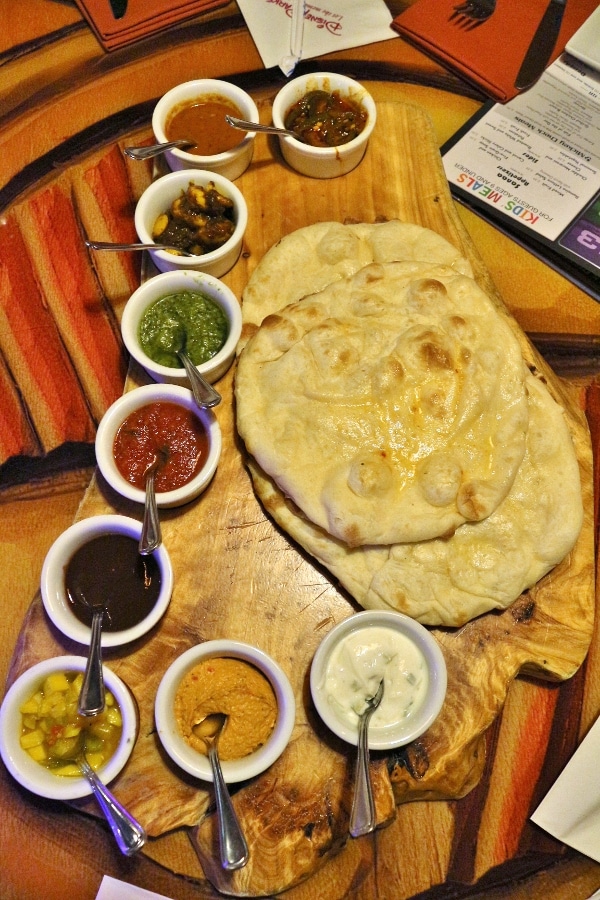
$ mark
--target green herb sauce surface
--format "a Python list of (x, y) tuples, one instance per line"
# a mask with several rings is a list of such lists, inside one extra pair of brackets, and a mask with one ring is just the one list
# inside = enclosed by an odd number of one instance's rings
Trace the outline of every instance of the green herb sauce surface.
[(224, 344), (228, 335), (228, 321), (220, 305), (202, 293), (193, 291), (180, 291), (166, 296), (156, 301), (147, 308), (140, 322), (139, 331), (140, 344), (144, 352), (156, 363), (173, 368), (181, 368), (182, 364), (176, 351), (184, 346), (194, 365), (199, 365), (214, 357)]

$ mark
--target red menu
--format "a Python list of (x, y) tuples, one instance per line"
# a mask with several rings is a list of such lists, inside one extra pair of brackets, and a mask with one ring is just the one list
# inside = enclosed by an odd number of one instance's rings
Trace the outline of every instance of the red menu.
[(221, 6), (227, 5), (227, 0), (154, 0), (76, 0), (77, 5), (87, 20), (105, 50), (111, 50), (146, 37), (181, 21)]
[(567, 42), (598, 6), (598, 0), (494, 0), (419, 0), (395, 18), (391, 26), (404, 37), (475, 85), (486, 94), (503, 104), (534, 82), (519, 86), (519, 74), (527, 57), (526, 69), (536, 80), (550, 63), (557, 59)]

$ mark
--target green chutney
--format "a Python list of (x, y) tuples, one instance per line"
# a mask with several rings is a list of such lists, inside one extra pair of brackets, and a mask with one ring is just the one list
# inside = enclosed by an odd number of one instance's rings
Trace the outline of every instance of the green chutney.
[(202, 293), (187, 290), (168, 295), (152, 303), (146, 310), (141, 319), (138, 333), (141, 346), (146, 355), (158, 364), (173, 368), (181, 368), (182, 364), (176, 351), (185, 348), (194, 365), (199, 365), (214, 357), (224, 344), (228, 335), (228, 321), (220, 305)]

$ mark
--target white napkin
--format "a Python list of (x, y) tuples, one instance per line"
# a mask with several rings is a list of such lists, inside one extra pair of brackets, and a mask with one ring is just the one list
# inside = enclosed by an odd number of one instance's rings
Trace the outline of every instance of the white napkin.
[(105, 875), (102, 880), (99, 890), (96, 896), (96, 900), (170, 900), (170, 898), (116, 879), (109, 876)]
[[(383, 0), (326, 0), (316, 3), (306, 0), (305, 5), (303, 39), (301, 58), (307, 59), (336, 51), (399, 37), (391, 28), (392, 15)], [(291, 25), (294, 0), (238, 0), (238, 4), (266, 68), (278, 65), (281, 59), (290, 54)]]
[(532, 821), (561, 841), (600, 863), (600, 766), (598, 762), (600, 758), (600, 717), (595, 723), (561, 774), (531, 817)]

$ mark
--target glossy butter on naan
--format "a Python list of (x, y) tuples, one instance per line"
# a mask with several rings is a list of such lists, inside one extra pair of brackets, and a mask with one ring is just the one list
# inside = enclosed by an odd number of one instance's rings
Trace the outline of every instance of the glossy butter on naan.
[(451, 534), (461, 523), (487, 518), (508, 494), (524, 455), (529, 411), (524, 383), (527, 372), (517, 340), (508, 324), (474, 280), (446, 266), (407, 262), (370, 265), (267, 317), (241, 353), (236, 376), (237, 426), (249, 454), (312, 523), (351, 547), (425, 540)]
[(529, 419), (525, 455), (508, 496), (486, 520), (461, 525), (452, 536), (423, 542), (350, 548), (308, 520), (251, 458), (248, 463), (257, 495), (272, 518), (314, 558), (324, 565), (363, 608), (395, 609), (429, 626), (457, 627), (492, 609), (504, 609), (566, 557), (576, 542), (581, 528), (583, 513), (578, 463), (564, 412), (537, 377), (527, 376)]

